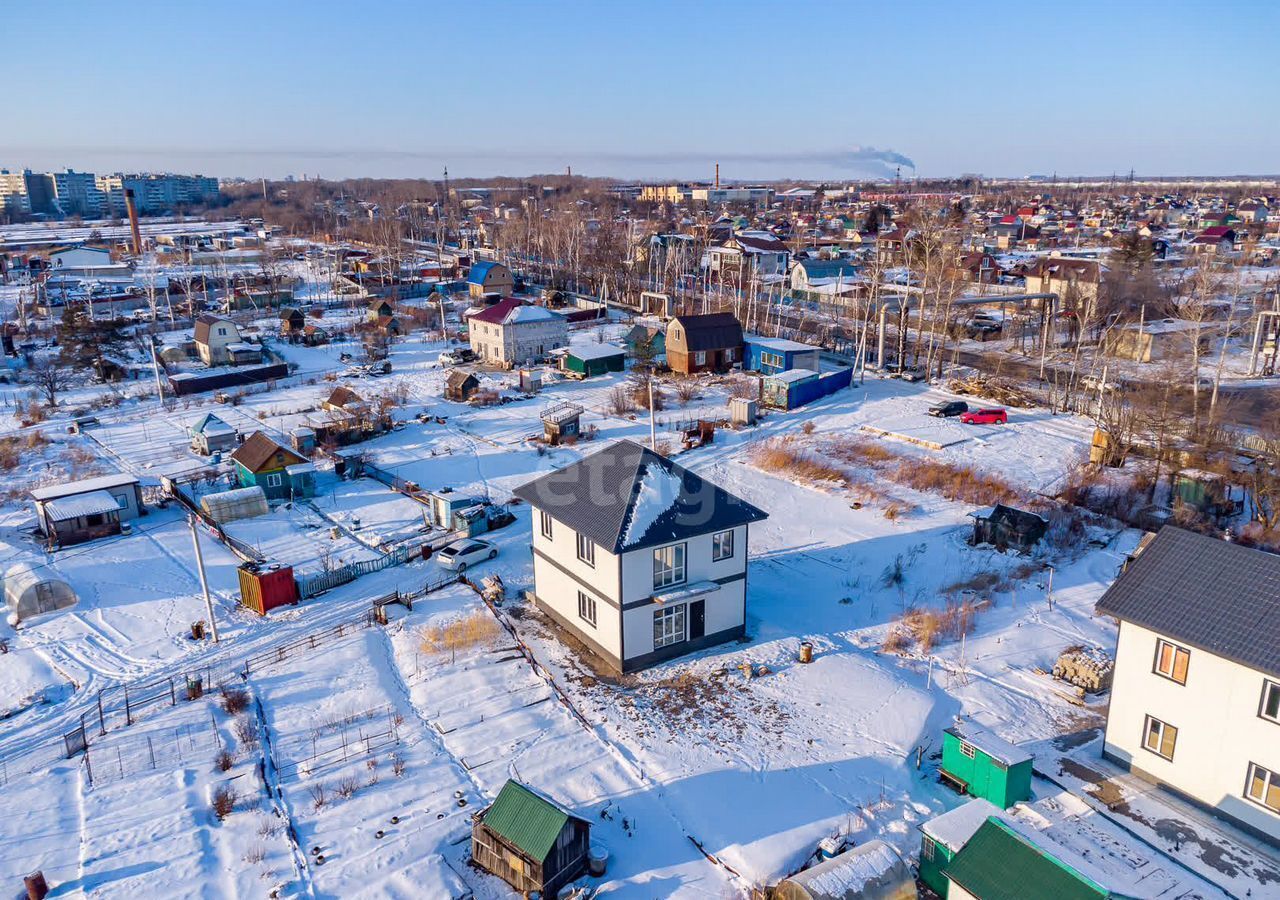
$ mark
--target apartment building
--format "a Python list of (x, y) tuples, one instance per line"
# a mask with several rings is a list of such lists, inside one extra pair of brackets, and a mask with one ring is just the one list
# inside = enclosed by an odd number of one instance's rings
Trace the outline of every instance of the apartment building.
[(1280, 556), (1166, 525), (1099, 600), (1097, 612), (1117, 618), (1120, 624), (1113, 685), (1104, 745), (1104, 757), (1263, 838), (1280, 845)]
[(133, 190), (138, 211), (142, 214), (155, 214), (169, 212), (181, 207), (210, 201), (219, 197), (219, 184), (216, 178), (198, 175), (148, 174), (114, 174), (97, 176), (97, 186), (102, 192), (110, 215), (121, 216), (125, 214), (124, 191), (128, 189)]
[(66, 216), (77, 215), (89, 218), (98, 218), (104, 214), (104, 200), (102, 191), (98, 188), (95, 174), (77, 171), (68, 168), (63, 171), (48, 174), (52, 184), (53, 198), (57, 213)]

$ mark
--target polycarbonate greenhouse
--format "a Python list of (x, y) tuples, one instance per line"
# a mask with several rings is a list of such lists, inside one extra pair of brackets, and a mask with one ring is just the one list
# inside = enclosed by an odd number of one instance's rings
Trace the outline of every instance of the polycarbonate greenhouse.
[(201, 507), (205, 513), (217, 523), (224, 524), (234, 521), (268, 514), (270, 510), (266, 496), (262, 488), (258, 486), (253, 486), (216, 493), (207, 494), (201, 498)]
[(4, 589), (8, 619), (15, 624), (30, 618), (74, 606), (79, 601), (73, 589), (64, 581), (52, 575), (47, 567), (35, 568), (25, 563), (12, 566), (4, 575)]

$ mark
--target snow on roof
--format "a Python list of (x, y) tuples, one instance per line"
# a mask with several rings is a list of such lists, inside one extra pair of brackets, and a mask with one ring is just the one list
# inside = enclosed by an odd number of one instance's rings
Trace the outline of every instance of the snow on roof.
[(623, 531), (621, 543), (624, 548), (641, 541), (651, 526), (674, 506), (680, 495), (683, 482), (679, 474), (657, 465), (646, 465), (638, 487), (630, 517)]
[(625, 350), (615, 345), (607, 343), (589, 344), (569, 348), (569, 355), (584, 361), (606, 358), (625, 354)]
[(780, 352), (797, 352), (816, 351), (821, 348), (791, 340), (779, 338), (772, 338), (755, 335), (744, 335), (744, 342), (756, 345)]
[(58, 522), (120, 510), (120, 506), (116, 498), (105, 490), (100, 490), (56, 499), (45, 504), (45, 515), (48, 520)]
[(1009, 766), (1031, 761), (1033, 756), (1017, 746), (982, 727), (972, 723), (962, 723), (945, 730), (977, 748), (1005, 766)]
[(953, 853), (959, 852), (981, 825), (992, 815), (1000, 815), (1001, 810), (987, 799), (975, 798), (952, 810), (926, 822), (921, 827), (923, 833)]
[(653, 596), (653, 600), (659, 603), (668, 603), (677, 602), (701, 595), (720, 590), (720, 584), (713, 581), (699, 581), (676, 588)]
[(805, 369), (794, 369), (766, 376), (767, 380), (774, 382), (788, 384), (805, 381), (811, 378), (816, 378), (818, 373)]
[(866, 888), (883, 884), (886, 878), (892, 879), (896, 868), (905, 879), (905, 868), (897, 852), (882, 840), (876, 839), (837, 855), (793, 876), (787, 880), (804, 887), (809, 894), (815, 897), (841, 898), (861, 896)]
[(117, 487), (121, 487), (139, 483), (135, 476), (121, 473), (112, 475), (106, 475), (63, 484), (37, 488), (30, 491), (30, 496), (36, 501), (47, 501)]

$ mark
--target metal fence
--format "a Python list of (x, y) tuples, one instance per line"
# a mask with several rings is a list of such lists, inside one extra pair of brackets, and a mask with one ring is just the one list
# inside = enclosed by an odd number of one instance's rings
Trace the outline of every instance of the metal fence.
[(415, 552), (415, 547), (399, 547), (390, 551), (379, 558), (351, 563), (313, 576), (297, 578), (300, 598), (306, 599), (338, 586), (348, 583), (363, 575), (407, 562)]

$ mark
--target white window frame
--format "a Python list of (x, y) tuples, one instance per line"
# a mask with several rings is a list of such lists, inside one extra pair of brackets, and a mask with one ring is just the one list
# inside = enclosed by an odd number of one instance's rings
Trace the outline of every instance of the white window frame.
[(580, 533), (576, 533), (576, 542), (577, 558), (594, 569), (595, 563), (595, 544), (586, 536)]
[[(1259, 710), (1259, 717), (1267, 721), (1280, 724), (1280, 683), (1264, 678), (1261, 700)], [(1277, 709), (1274, 715), (1267, 712), (1269, 702), (1274, 696)]]
[(579, 618), (594, 628), (597, 626), (597, 603), (596, 599), (583, 591), (579, 589), (578, 594), (578, 612)]
[(279, 473), (269, 473), (266, 477), (266, 483), (267, 487), (283, 487), (283, 475)]
[(553, 533), (552, 517), (544, 510), (539, 510), (540, 522), (540, 531), (543, 537), (548, 539), (552, 539)]
[(706, 365), (706, 351), (694, 351), (694, 361), (695, 365)]
[[(1142, 740), (1142, 745), (1147, 751), (1168, 761), (1173, 761), (1176, 751), (1176, 747), (1179, 731), (1177, 727), (1154, 717), (1146, 714), (1144, 721)], [(1167, 755), (1163, 750), (1165, 738), (1169, 731), (1172, 731), (1172, 744)], [(1151, 739), (1154, 734), (1156, 737), (1155, 746), (1151, 746)]]
[[(652, 556), (653, 564), (653, 585), (656, 590), (685, 583), (687, 576), (687, 561), (686, 544), (678, 543), (654, 549)], [(666, 561), (669, 554), (670, 562)]]
[(116, 496), (117, 503), (120, 509), (124, 510), (129, 508), (129, 501), (127, 496)]
[[(716, 562), (729, 560), (733, 558), (735, 549), (735, 537), (733, 529), (730, 529), (714, 533), (712, 537), (712, 559)], [(723, 542), (727, 541), (728, 553), (723, 552)]]
[[(1163, 638), (1157, 639), (1155, 657), (1153, 663), (1153, 672), (1159, 676), (1180, 685), (1185, 685), (1189, 676), (1189, 663), (1190, 653), (1189, 649)], [(1166, 647), (1171, 648), (1170, 664), (1168, 672), (1161, 668), (1161, 658)], [(1182, 679), (1176, 678), (1178, 654), (1184, 654), (1186, 661)]]
[[(1280, 774), (1256, 763), (1251, 762), (1247, 771), (1247, 778), (1244, 793), (1246, 799), (1275, 813), (1280, 813), (1280, 802), (1273, 807), (1266, 799), (1272, 788), (1280, 783)], [(1263, 782), (1262, 797), (1256, 797), (1252, 792), (1255, 775), (1261, 775)]]
[(656, 609), (654, 615), (654, 650), (681, 643), (687, 639), (687, 612), (685, 603)]

